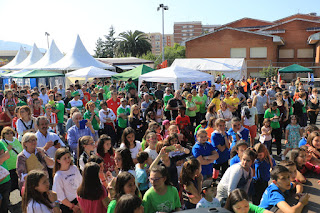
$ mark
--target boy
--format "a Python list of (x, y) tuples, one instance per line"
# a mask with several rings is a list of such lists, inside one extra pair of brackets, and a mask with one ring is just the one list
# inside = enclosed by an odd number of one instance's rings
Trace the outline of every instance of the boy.
[(271, 174), (272, 183), (268, 186), (262, 197), (261, 202), (259, 206), (268, 210), (276, 206), (278, 208), (283, 212), (301, 212), (304, 206), (307, 205), (309, 197), (311, 197), (307, 194), (305, 194), (301, 197), (300, 197), (299, 201), (296, 205), (292, 206), (291, 206), (285, 201), (285, 197), (290, 189), (294, 186), (290, 183), (290, 172), (286, 167), (279, 165), (277, 165), (272, 169)]
[(201, 172), (203, 176), (203, 180), (205, 180), (209, 178), (212, 178), (213, 168), (213, 162), (219, 158), (219, 156), (212, 145), (208, 142), (207, 141), (207, 133), (204, 129), (200, 129), (197, 133), (197, 141), (195, 144), (192, 149), (192, 153), (195, 158), (197, 158), (202, 166), (202, 170)]
[(190, 121), (190, 120), (189, 116), (185, 115), (186, 107), (182, 106), (179, 106), (178, 113), (179, 111), (179, 115), (176, 118), (176, 122), (180, 130), (182, 130), (187, 126), (191, 124)]
[(58, 125), (58, 130), (60, 135), (64, 136), (65, 134), (65, 129), (63, 125), (64, 121), (64, 117), (65, 107), (64, 102), (62, 100), (62, 94), (58, 92), (55, 94), (56, 102), (56, 106), (54, 112), (55, 113), (57, 114), (58, 122), (57, 127)]
[(302, 193), (303, 191), (303, 185), (299, 182), (296, 181), (297, 174), (297, 170), (296, 166), (294, 162), (289, 160), (283, 160), (285, 161), (281, 161), (279, 165), (281, 165), (285, 167), (289, 170), (290, 174), (290, 180), (293, 185), (293, 186), (295, 189), (295, 193)]
[(118, 138), (121, 138), (123, 130), (127, 127), (128, 127), (128, 115), (130, 115), (130, 108), (131, 107), (127, 106), (127, 100), (124, 98), (123, 97), (120, 101), (121, 105), (117, 108), (116, 114), (118, 119)]
[(202, 185), (202, 198), (198, 203), (196, 206), (197, 210), (199, 208), (212, 208), (221, 207), (221, 205), (219, 201), (216, 197), (217, 189), (217, 184), (215, 183), (211, 180), (205, 180)]
[(148, 153), (146, 152), (139, 152), (137, 155), (137, 159), (138, 163), (137, 163), (135, 168), (136, 176), (136, 181), (138, 182), (138, 186), (140, 191), (142, 195), (142, 197), (149, 188), (148, 177), (145, 166), (149, 157)]

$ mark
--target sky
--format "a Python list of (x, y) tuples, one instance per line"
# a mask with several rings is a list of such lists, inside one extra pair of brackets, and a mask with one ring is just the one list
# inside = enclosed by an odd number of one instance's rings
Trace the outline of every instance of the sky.
[(47, 39), (44, 32), (50, 33), (49, 40), (54, 39), (60, 51), (66, 53), (72, 49), (76, 40), (77, 33), (90, 54), (94, 54), (95, 44), (98, 38), (107, 34), (111, 25), (113, 25), (117, 34), (124, 31), (133, 30), (139, 30), (146, 33), (151, 32), (162, 32), (162, 13), (156, 9), (162, 3), (170, 8), (165, 13), (165, 34), (173, 33), (173, 22), (200, 21), (204, 24), (225, 24), (244, 17), (247, 17), (270, 21), (275, 20), (298, 13), (306, 13), (315, 12), (320, 15), (320, 0), (254, 0), (171, 0), (63, 0), (0, 0), (0, 18), (1, 22), (0, 35), (0, 40), (19, 42), (31, 45), (35, 42), (39, 48), (47, 48)]

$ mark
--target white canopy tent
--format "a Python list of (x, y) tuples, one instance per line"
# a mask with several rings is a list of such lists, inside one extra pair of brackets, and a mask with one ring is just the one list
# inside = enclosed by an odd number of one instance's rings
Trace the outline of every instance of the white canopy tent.
[(15, 57), (14, 57), (12, 61), (11, 61), (7, 64), (6, 65), (1, 67), (1, 69), (6, 70), (6, 69), (11, 70), (9, 69), (19, 64), (26, 59), (28, 55), (27, 54), (22, 47), (21, 45), (20, 48), (18, 52)]
[(92, 66), (105, 69), (114, 70), (116, 69), (113, 66), (100, 62), (93, 58), (88, 52), (84, 46), (78, 34), (77, 39), (75, 45), (72, 51), (67, 53), (62, 59), (53, 64), (49, 65), (44, 68), (46, 70), (67, 70), (65, 71), (75, 70), (87, 67)]
[(183, 67), (177, 66), (173, 66), (169, 67), (157, 70), (144, 74), (139, 77), (139, 89), (142, 82), (143, 81), (151, 82), (172, 83), (174, 84), (174, 90), (178, 90), (181, 83), (188, 83), (206, 81), (212, 81), (214, 80), (214, 76), (210, 75), (210, 74), (191, 69)]
[(65, 75), (66, 79), (67, 79), (66, 84), (69, 85), (72, 83), (74, 83), (75, 80), (86, 81), (87, 81), (94, 78), (105, 78), (113, 76), (114, 75), (118, 73), (102, 69), (93, 66), (89, 66), (91, 67), (88, 67), (80, 69), (70, 72)]
[(171, 66), (180, 66), (200, 71), (209, 73), (215, 76), (220, 75), (220, 77), (222, 73), (224, 73), (226, 77), (233, 78), (236, 80), (241, 80), (243, 76), (247, 78), (247, 66), (244, 58), (190, 58), (192, 59), (187, 58), (185, 59), (175, 59), (175, 60)]
[(30, 69), (42, 69), (60, 60), (64, 56), (60, 51), (56, 45), (53, 39), (52, 41), (49, 49), (46, 53), (39, 61), (34, 64), (31, 65), (26, 68)]
[(32, 65), (40, 60), (43, 56), (43, 55), (37, 47), (35, 43), (29, 55), (28, 56), (24, 61), (17, 65), (11, 68), (11, 69), (15, 70), (19, 70), (24, 69), (31, 65)]

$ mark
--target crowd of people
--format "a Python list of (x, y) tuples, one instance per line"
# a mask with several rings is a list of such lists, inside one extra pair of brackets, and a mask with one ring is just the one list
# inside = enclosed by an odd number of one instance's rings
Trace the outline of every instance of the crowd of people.
[[(132, 79), (123, 82), (107, 79), (96, 79), (81, 84), (77, 81), (66, 89), (61, 85), (51, 88), (44, 86), (30, 88), (26, 85), (18, 86), (14, 81), (0, 92), (0, 127), (1, 131), (0, 152), (0, 212), (7, 212), (10, 204), (9, 196), (12, 191), (19, 190), (22, 197), (22, 209), (24, 213), (38, 212), (133, 213), (173, 212), (186, 209), (207, 208), (225, 208), (231, 212), (241, 213), (262, 213), (275, 212), (278, 208), (284, 212), (301, 212), (304, 206), (308, 204), (309, 195), (303, 193), (304, 173), (309, 172), (320, 174), (320, 131), (315, 124), (319, 110), (318, 90), (302, 83), (299, 78), (287, 85), (284, 81), (277, 82), (276, 78), (262, 80), (250, 77), (237, 80), (218, 75), (214, 82), (188, 83), (182, 84), (179, 90), (174, 91), (171, 84), (154, 84), (143, 82), (139, 89)], [(286, 201), (287, 196), (294, 194), (297, 200), (296, 204), (290, 206)], [(272, 152), (273, 143), (277, 151)]]

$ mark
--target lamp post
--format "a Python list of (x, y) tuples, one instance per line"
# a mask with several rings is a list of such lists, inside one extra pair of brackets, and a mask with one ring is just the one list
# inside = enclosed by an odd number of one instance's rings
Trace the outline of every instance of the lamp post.
[(169, 9), (168, 6), (164, 6), (164, 4), (160, 4), (158, 8), (157, 9), (158, 12), (161, 8), (162, 10), (162, 63), (164, 60), (164, 45), (165, 41), (164, 32), (164, 10), (168, 10)]
[(49, 50), (49, 41), (48, 37), (51, 35), (47, 32), (45, 32), (45, 36), (47, 36), (47, 42), (48, 48)]

